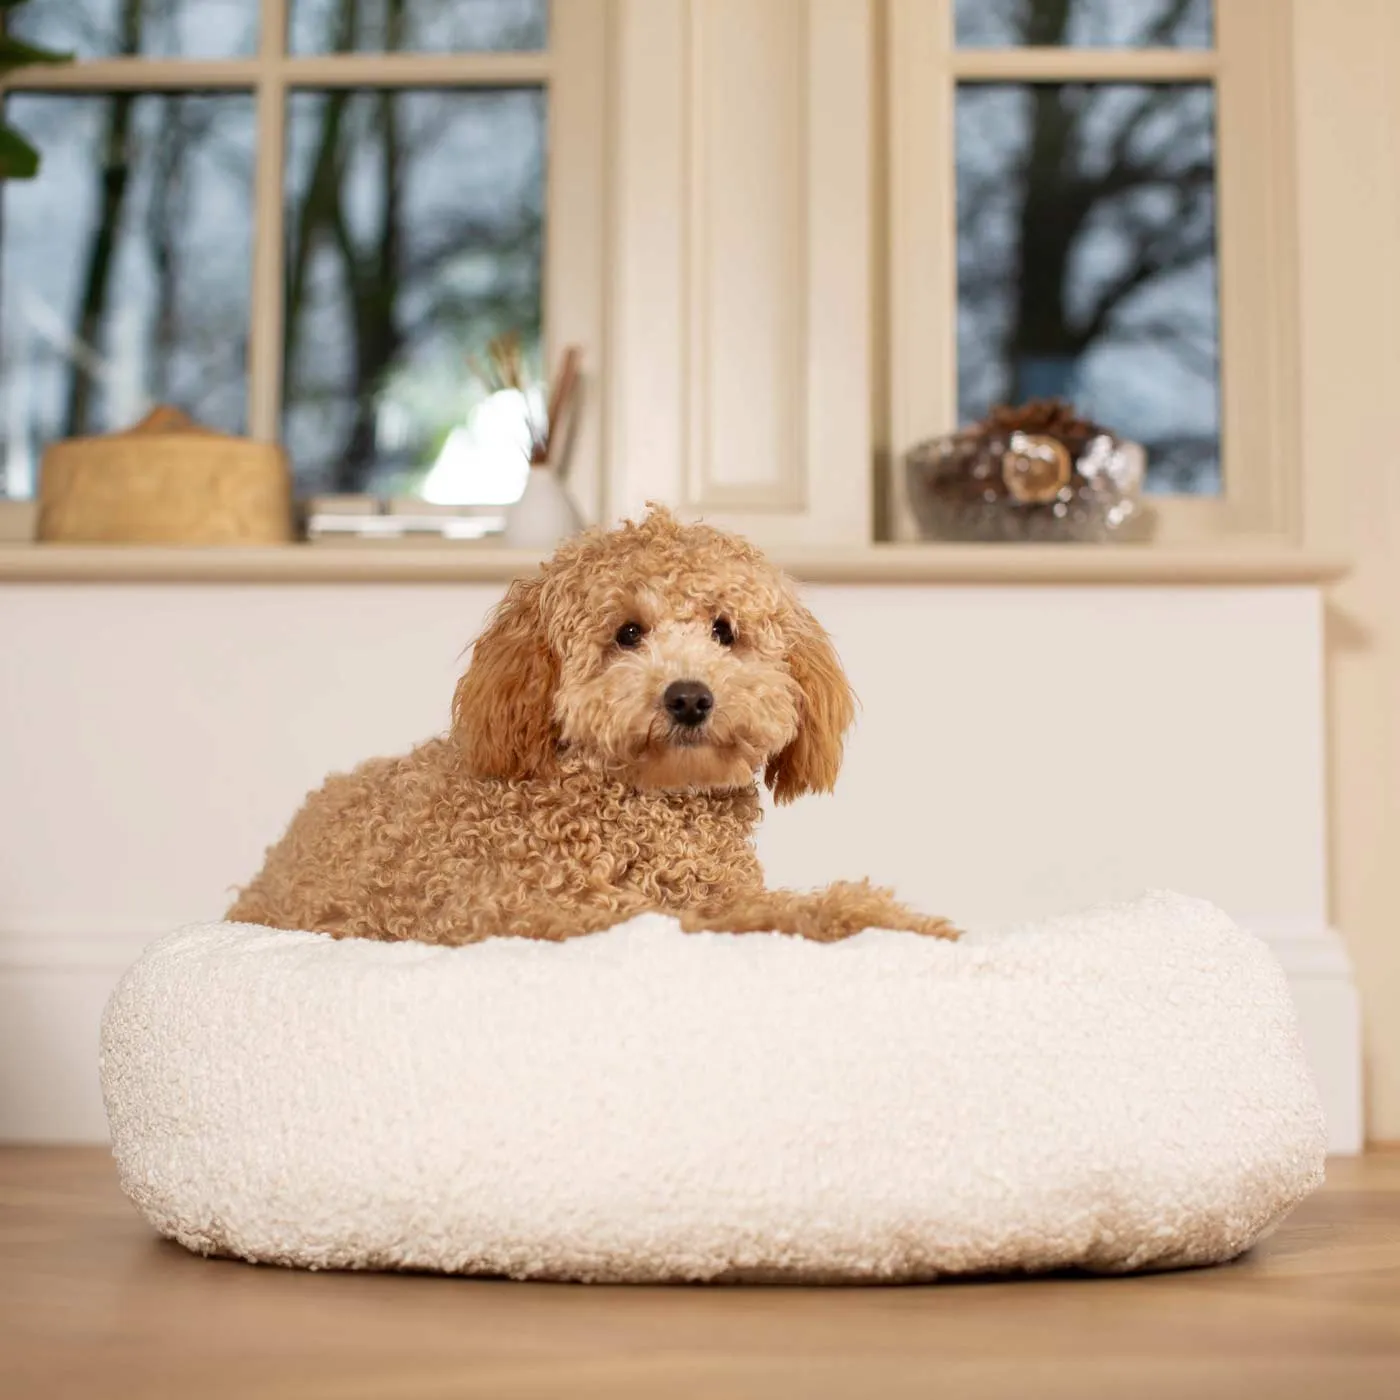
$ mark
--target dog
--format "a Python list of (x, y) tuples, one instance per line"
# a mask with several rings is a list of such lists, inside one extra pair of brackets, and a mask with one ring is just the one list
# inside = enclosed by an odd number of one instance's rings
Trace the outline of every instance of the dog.
[(225, 916), (231, 920), (352, 937), (459, 945), (501, 934), (555, 940), (597, 931), (648, 910), (676, 915), (687, 930), (774, 931), (830, 942), (873, 926), (956, 937), (948, 921), (915, 913), (865, 881), (841, 882), (811, 893), (766, 889), (752, 839), (760, 814), (759, 775), (780, 804), (834, 787), (855, 701), (830, 640), (782, 573), (745, 540), (652, 506), (644, 519), (566, 541), (535, 577), (515, 581), (481, 633), (454, 697), (450, 730), (402, 757), (373, 759), (312, 793)]

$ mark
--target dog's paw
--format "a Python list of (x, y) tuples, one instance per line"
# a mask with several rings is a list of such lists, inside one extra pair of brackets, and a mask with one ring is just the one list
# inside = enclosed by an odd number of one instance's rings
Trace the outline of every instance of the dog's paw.
[(820, 942), (835, 942), (874, 927), (950, 939), (958, 938), (958, 930), (946, 919), (922, 915), (895, 900), (888, 891), (872, 886), (868, 881), (838, 882), (814, 892), (766, 891), (717, 909), (685, 912), (680, 919), (685, 931), (772, 932), (797, 935)]
[(831, 886), (824, 899), (826, 921), (833, 931), (832, 936), (843, 936), (871, 928), (911, 932), (926, 936), (956, 940), (960, 931), (943, 917), (925, 915), (896, 900), (889, 891), (870, 886), (867, 882)]
[(903, 917), (902, 921), (891, 926), (919, 934), (950, 940), (957, 940), (961, 935), (961, 930), (948, 920), (938, 916), (924, 916), (908, 911)]

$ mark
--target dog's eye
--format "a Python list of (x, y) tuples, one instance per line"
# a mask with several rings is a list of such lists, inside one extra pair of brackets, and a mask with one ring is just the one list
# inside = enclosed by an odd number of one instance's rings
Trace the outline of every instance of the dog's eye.
[(634, 621), (629, 621), (621, 626), (615, 635), (615, 640), (618, 646), (629, 649), (637, 647), (642, 639), (644, 632), (642, 625)]
[(731, 647), (735, 641), (735, 633), (732, 625), (727, 618), (721, 617), (715, 619), (712, 625), (712, 636), (719, 644), (725, 647)]

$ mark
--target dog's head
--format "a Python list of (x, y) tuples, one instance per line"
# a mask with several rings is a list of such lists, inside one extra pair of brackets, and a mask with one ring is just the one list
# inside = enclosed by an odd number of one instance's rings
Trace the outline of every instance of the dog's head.
[(562, 757), (643, 788), (718, 789), (749, 785), (761, 769), (778, 802), (834, 786), (854, 700), (829, 639), (784, 576), (747, 542), (707, 526), (683, 525), (664, 509), (654, 508), (642, 522), (608, 532), (594, 531), (564, 545), (535, 578), (515, 582), (479, 639), (454, 701), (454, 733), (470, 772), (482, 777), (521, 778), (554, 774)]

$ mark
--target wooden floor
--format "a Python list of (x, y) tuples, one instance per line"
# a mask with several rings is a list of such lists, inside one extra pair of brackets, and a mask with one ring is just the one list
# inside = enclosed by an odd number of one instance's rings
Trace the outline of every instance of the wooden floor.
[(268, 1400), (396, 1400), (400, 1397), (677, 1397), (726, 1397), (1015, 1397), (1020, 1400), (1096, 1397), (1321, 1397), (1400, 1397), (1400, 1153), (1333, 1163), (1327, 1187), (1249, 1258), (1221, 1269), (1126, 1279), (1070, 1279), (867, 1289), (617, 1288), (514, 1284), (423, 1277), (300, 1273), (201, 1259), (154, 1239), (120, 1195), (106, 1153), (87, 1149), (0, 1149), (0, 1398), (61, 1397), (204, 1400), (243, 1395)]

